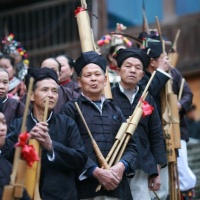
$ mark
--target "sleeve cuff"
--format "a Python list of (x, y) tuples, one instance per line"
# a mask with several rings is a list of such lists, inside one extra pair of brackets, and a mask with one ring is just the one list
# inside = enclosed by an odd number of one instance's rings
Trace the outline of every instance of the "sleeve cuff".
[(49, 161), (53, 162), (55, 159), (55, 154), (53, 149), (53, 147), (51, 151), (47, 153), (47, 157)]
[(126, 161), (122, 159), (122, 160), (119, 161), (122, 162), (124, 164), (125, 168), (125, 173), (128, 173), (129, 169), (129, 165)]
[(159, 68), (157, 68), (157, 72), (158, 71), (163, 74), (167, 76), (171, 79), (173, 77), (169, 76), (171, 75), (169, 74), (163, 70)]

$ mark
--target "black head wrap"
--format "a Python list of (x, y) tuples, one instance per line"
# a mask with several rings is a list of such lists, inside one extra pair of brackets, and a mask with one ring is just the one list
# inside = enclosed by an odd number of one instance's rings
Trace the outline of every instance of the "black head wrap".
[(27, 88), (28, 87), (29, 81), (32, 76), (34, 79), (34, 84), (39, 81), (45, 79), (49, 78), (53, 79), (57, 84), (58, 82), (58, 78), (57, 73), (53, 70), (49, 68), (43, 67), (45, 68), (38, 68), (40, 69), (32, 68), (28, 68), (28, 72), (25, 78), (25, 83)]
[(149, 65), (150, 59), (150, 57), (142, 50), (138, 48), (135, 48), (131, 47), (133, 48), (124, 49), (120, 49), (116, 54), (114, 57), (116, 60), (119, 68), (120, 68), (124, 60), (130, 57), (133, 57), (138, 59), (142, 62), (143, 66), (143, 68), (145, 68)]
[(150, 56), (148, 57), (154, 58), (154, 59), (159, 57), (163, 52), (162, 47), (162, 43), (160, 41), (156, 40), (149, 40), (149, 38), (146, 42), (146, 48), (143, 50)]
[(79, 76), (83, 68), (88, 64), (93, 63), (97, 65), (105, 72), (106, 70), (106, 61), (102, 56), (97, 53), (93, 51), (91, 51), (82, 53), (81, 54), (78, 58), (75, 63), (75, 67), (74, 67), (77, 74)]

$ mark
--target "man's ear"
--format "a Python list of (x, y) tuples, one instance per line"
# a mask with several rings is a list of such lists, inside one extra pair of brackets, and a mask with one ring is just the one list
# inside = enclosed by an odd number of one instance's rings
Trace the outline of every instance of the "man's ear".
[(145, 74), (144, 70), (141, 76), (142, 79)]
[(31, 91), (30, 100), (30, 101), (34, 101), (34, 95), (33, 91)]
[(152, 58), (150, 60), (150, 66), (153, 66), (154, 68), (156, 60)]
[(109, 79), (107, 75), (108, 74), (105, 74), (104, 81), (104, 85), (105, 87), (107, 85), (107, 81), (109, 84)]
[(72, 67), (73, 68), (69, 68), (71, 69), (70, 76), (72, 76), (74, 72), (74, 68)]
[(79, 76), (77, 79), (77, 81), (80, 88), (81, 86), (81, 81)]

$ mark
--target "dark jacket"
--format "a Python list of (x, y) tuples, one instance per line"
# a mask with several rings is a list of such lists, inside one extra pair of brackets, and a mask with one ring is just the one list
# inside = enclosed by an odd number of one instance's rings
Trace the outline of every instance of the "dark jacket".
[[(162, 166), (166, 165), (167, 162), (164, 142), (162, 128), (161, 123), (154, 100), (149, 94), (145, 100), (152, 106), (155, 108), (152, 114), (141, 118), (134, 134), (134, 138), (136, 139), (138, 150), (138, 159), (137, 168), (142, 170), (146, 173), (150, 175), (157, 175), (157, 164), (160, 164)], [(133, 112), (142, 94), (143, 90), (140, 88), (134, 99), (132, 105), (125, 94), (120, 91), (119, 84), (118, 84), (112, 89), (113, 101), (122, 111), (126, 119), (133, 114)]]
[[(193, 95), (186, 81), (183, 88), (183, 91), (182, 96), (179, 102), (181, 104), (182, 108), (179, 113), (180, 119), (180, 123), (181, 139), (188, 141), (189, 137), (189, 134), (187, 130), (186, 125), (184, 118), (184, 116), (188, 109), (189, 109), (192, 102)], [(161, 108), (160, 91), (167, 81), (167, 76), (157, 71), (155, 75), (154, 79), (153, 79), (148, 91), (154, 98), (160, 115), (161, 117)], [(170, 70), (172, 78), (172, 87), (174, 94), (179, 95), (179, 92), (181, 84), (182, 78), (183, 78), (181, 74), (177, 69), (173, 68), (170, 69)], [(143, 88), (145, 87), (148, 82), (150, 78), (151, 74), (147, 72), (145, 72), (145, 75), (139, 83)]]
[[(163, 88), (169, 79), (169, 76), (165, 75), (166, 74), (159, 72), (161, 71), (156, 70), (156, 73), (150, 85), (148, 90), (152, 97), (153, 97), (156, 104), (159, 115), (161, 118), (161, 109), (160, 94)], [(143, 77), (139, 82), (138, 85), (145, 89), (146, 86), (148, 82), (151, 77), (151, 73), (147, 71), (145, 71), (145, 73)]]
[(22, 117), (24, 112), (24, 109), (25, 107), (23, 103), (17, 100), (12, 98), (7, 97), (6, 96), (5, 101), (3, 104), (3, 112), (5, 116), (7, 125), (7, 127), (9, 127), (12, 121), (16, 118)]
[[(2, 156), (0, 152), (0, 199), (2, 199), (3, 191), (4, 186), (9, 185), (10, 181), (10, 177), (12, 170), (12, 166), (10, 162), (3, 157)], [(25, 191), (24, 190), (23, 197), (19, 200), (30, 200), (30, 199)]]
[[(62, 110), (62, 113), (69, 116), (75, 120), (79, 128), (82, 138), (84, 144), (89, 157), (87, 163), (85, 167), (86, 172), (92, 167), (99, 165), (93, 148), (90, 139), (82, 121), (74, 104), (75, 101), (77, 101), (80, 108), (90, 130), (102, 153), (104, 157), (106, 157), (112, 146), (114, 142), (116, 133), (124, 120), (125, 120), (119, 108), (118, 108), (109, 100), (104, 100), (102, 110), (98, 109), (96, 105), (82, 95), (77, 99), (72, 101), (65, 104)], [(127, 200), (132, 199), (128, 182), (125, 176), (120, 184), (116, 189), (112, 191), (100, 190), (99, 192), (95, 192), (98, 182), (94, 177), (90, 176), (83, 180), (77, 182), (80, 199), (88, 198), (92, 198), (96, 196), (108, 196), (118, 198), (123, 200)], [(129, 165), (129, 173), (134, 173), (136, 166), (136, 146), (135, 142), (131, 139), (122, 157)]]
[[(42, 150), (42, 156), (40, 184), (40, 195), (43, 200), (74, 200), (78, 199), (78, 196), (75, 184), (74, 173), (77, 170), (81, 170), (84, 166), (87, 160), (87, 158), (80, 135), (78, 128), (74, 121), (68, 117), (59, 114), (55, 115), (53, 114), (48, 121), (49, 127), (49, 133), (52, 140), (53, 150), (55, 154), (55, 159), (51, 162), (47, 157), (47, 151)], [(17, 142), (21, 127), (22, 123), (22, 118), (15, 120), (11, 125), (8, 131), (12, 136), (8, 138), (5, 145), (2, 150), (3, 155), (11, 161), (13, 160), (14, 149), (13, 146)], [(29, 131), (36, 125), (36, 120), (30, 114), (27, 119), (27, 131)]]

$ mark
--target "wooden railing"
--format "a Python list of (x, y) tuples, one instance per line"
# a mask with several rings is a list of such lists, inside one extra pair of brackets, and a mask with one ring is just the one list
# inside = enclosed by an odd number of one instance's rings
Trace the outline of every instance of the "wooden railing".
[(0, 34), (1, 40), (7, 33), (14, 33), (15, 37), (14, 39), (21, 42), (25, 48), (28, 52), (31, 65), (37, 65), (46, 57), (57, 55), (61, 53), (65, 52), (66, 48), (72, 49), (77, 49), (79, 46), (79, 39), (77, 27), (77, 23), (75, 18), (74, 11), (80, 3), (79, 0), (53, 0), (49, 1), (44, 1), (27, 6), (14, 9), (4, 12), (0, 12)]

